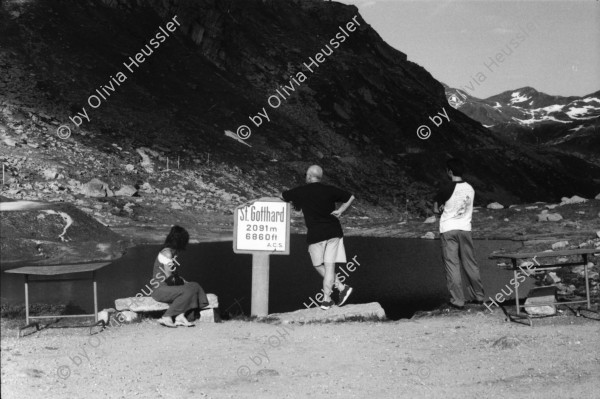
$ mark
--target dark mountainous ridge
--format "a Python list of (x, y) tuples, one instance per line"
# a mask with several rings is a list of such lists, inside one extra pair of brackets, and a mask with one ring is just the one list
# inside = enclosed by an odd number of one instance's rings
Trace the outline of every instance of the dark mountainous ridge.
[[(38, 141), (58, 158), (71, 157), (64, 177), (84, 182), (96, 176), (112, 185), (148, 182), (161, 189), (167, 182), (139, 167), (138, 147), (150, 147), (158, 154), (151, 159), (162, 166), (165, 158), (180, 158), (183, 169), (196, 177), (186, 183), (190, 190), (203, 191), (196, 181), (211, 182), (241, 201), (300, 183), (307, 164), (322, 164), (331, 182), (348, 188), (364, 201), (391, 207), (408, 199), (412, 210), (423, 210), (432, 191), (441, 179), (444, 160), (451, 155), (465, 158), (471, 170), (469, 177), (478, 190), (478, 202), (497, 201), (509, 202), (557, 199), (564, 195), (594, 196), (600, 169), (583, 160), (549, 150), (539, 152), (495, 134), (447, 104), (443, 86), (423, 68), (406, 60), (406, 55), (389, 47), (359, 15), (355, 7), (320, 1), (88, 1), (51, 0), (40, 2), (3, 2), (0, 17), (0, 102), (6, 111), (0, 117), (9, 136)], [(131, 72), (122, 64), (139, 52), (175, 14), (182, 26)], [(353, 17), (360, 24), (312, 73), (304, 67)], [(90, 116), (68, 141), (46, 139), (78, 112), (85, 106)], [(90, 109), (87, 100), (99, 88), (109, 83), (121, 71), (128, 77), (97, 109)], [(74, 142), (95, 153), (96, 164), (74, 157), (69, 146)], [(268, 99), (286, 85), (295, 87), (276, 110), (268, 105)], [(252, 127), (252, 136), (243, 143), (225, 135), (243, 124)], [(265, 108), (270, 118), (257, 127), (247, 119)], [(216, 165), (238, 177), (222, 182), (214, 177)], [(437, 127), (428, 119), (444, 109), (450, 119)], [(415, 129), (426, 124), (433, 130), (429, 140), (418, 139)], [(307, 77), (304, 82), (290, 83), (301, 72)], [(137, 166), (133, 174), (123, 171), (126, 164)]]

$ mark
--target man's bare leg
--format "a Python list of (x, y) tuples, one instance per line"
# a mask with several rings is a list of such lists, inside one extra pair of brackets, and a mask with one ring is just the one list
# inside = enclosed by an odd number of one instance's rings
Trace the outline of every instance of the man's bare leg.
[[(333, 284), (338, 291), (342, 291), (345, 287), (345, 285), (340, 281), (338, 277), (335, 273), (335, 263), (334, 266), (334, 271), (335, 277), (334, 284)], [(325, 267), (323, 264), (318, 266), (314, 266), (318, 273), (323, 277), (325, 277)]]
[(325, 262), (324, 265), (323, 294), (324, 292), (324, 302), (331, 301), (332, 288), (336, 278), (335, 273), (335, 263), (331, 263)]

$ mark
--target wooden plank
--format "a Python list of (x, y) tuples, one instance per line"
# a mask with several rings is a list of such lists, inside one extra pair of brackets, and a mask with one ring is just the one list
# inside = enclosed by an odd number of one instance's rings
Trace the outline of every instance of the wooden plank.
[(577, 255), (587, 254), (600, 253), (600, 249), (596, 248), (588, 248), (586, 249), (565, 250), (555, 251), (542, 252), (530, 253), (504, 253), (494, 254), (489, 256), (490, 259), (503, 258), (516, 259), (531, 258), (535, 257), (539, 258), (552, 257), (562, 256)]
[(26, 274), (35, 275), (55, 275), (75, 273), (95, 271), (112, 263), (113, 262), (98, 262), (94, 263), (86, 263), (62, 265), (27, 266), (14, 269), (6, 270), (6, 273)]

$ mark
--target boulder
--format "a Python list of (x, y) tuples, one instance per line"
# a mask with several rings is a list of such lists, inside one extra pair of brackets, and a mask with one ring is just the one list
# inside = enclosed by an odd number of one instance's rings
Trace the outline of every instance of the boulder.
[(149, 152), (149, 148), (142, 147), (135, 150), (140, 155), (142, 159), (141, 164), (142, 167), (147, 173), (152, 174), (154, 173), (154, 165), (150, 158), (145, 152)]
[(426, 234), (420, 237), (420, 238), (425, 239), (435, 239), (435, 234), (432, 232), (427, 232)]
[(50, 180), (55, 179), (58, 175), (58, 173), (56, 169), (51, 168), (49, 169), (44, 169), (42, 172), (42, 177), (46, 180)]
[(313, 307), (286, 313), (277, 313), (268, 315), (268, 319), (274, 319), (284, 324), (292, 323), (327, 322), (345, 321), (349, 318), (359, 318), (384, 320), (386, 317), (385, 312), (379, 303), (374, 302), (363, 304), (349, 304), (342, 307), (334, 306), (329, 309), (324, 311), (318, 307)]
[[(152, 297), (133, 297), (129, 298), (124, 298), (115, 300), (115, 308), (120, 311), (118, 321), (123, 322), (129, 322), (137, 319), (138, 313), (163, 311), (168, 309), (169, 304), (155, 301)], [(200, 322), (214, 323), (221, 321), (218, 309), (219, 305), (218, 298), (215, 294), (208, 293), (207, 298), (209, 302), (208, 306), (200, 310)]]
[(583, 276), (585, 271), (585, 267), (582, 265), (580, 266), (576, 266), (572, 268), (571, 267), (571, 272), (574, 273), (579, 274), (577, 275)]
[(115, 192), (116, 197), (117, 196), (132, 196), (136, 194), (138, 192), (137, 191), (133, 186), (129, 185), (125, 185)]
[(556, 213), (552, 214), (548, 214), (547, 216), (547, 220), (550, 221), (559, 221), (563, 219), (563, 218), (560, 214)]
[(16, 142), (15, 140), (7, 136), (2, 136), (0, 138), (4, 144), (11, 147), (15, 147), (17, 143)]
[(587, 199), (574, 195), (574, 196), (570, 198), (566, 197), (563, 197), (562, 196), (560, 205), (563, 206), (561, 205), (573, 204), (584, 203), (588, 201)]
[(487, 205), (488, 210), (489, 209), (503, 209), (504, 207), (504, 206), (496, 202), (494, 202)]
[(121, 323), (130, 323), (138, 320), (139, 318), (138, 314), (137, 313), (132, 311), (124, 310), (125, 311), (118, 312), (115, 316), (116, 319)]
[(553, 244), (552, 245), (552, 249), (557, 249), (564, 248), (570, 243), (567, 241), (560, 241)]
[(87, 197), (110, 197), (114, 195), (112, 191), (109, 189), (108, 184), (96, 178), (94, 178), (87, 183), (82, 185), (79, 192)]
[(549, 285), (553, 285), (559, 283), (561, 280), (556, 274), (555, 272), (548, 272), (545, 277), (544, 282)]
[(437, 219), (436, 220), (436, 216), (430, 216), (432, 217), (428, 217), (423, 223), (435, 223)]
[(103, 309), (102, 311), (98, 312), (98, 321), (104, 321), (108, 325), (111, 315), (112, 314), (116, 312), (116, 310), (112, 308), (108, 308), (110, 309)]
[(141, 185), (140, 190), (141, 190), (147, 193), (153, 193), (154, 191), (154, 190), (150, 184), (151, 183), (145, 182)]
[(547, 213), (547, 211), (543, 211), (541, 214), (537, 215), (538, 219), (538, 221), (558, 221), (562, 220), (562, 216), (560, 214), (556, 213)]
[(554, 304), (548, 305), (550, 303), (554, 303), (556, 300), (556, 287), (553, 286), (549, 287), (534, 288), (530, 290), (528, 297), (525, 302), (525, 312), (532, 315), (540, 315), (551, 316), (556, 314), (556, 307)]
[[(115, 302), (115, 307), (117, 311), (129, 310), (135, 312), (151, 312), (167, 310), (169, 306), (169, 304), (156, 301), (151, 297), (146, 296), (142, 297), (135, 297), (116, 299)], [(211, 309), (219, 307), (218, 297), (214, 294), (208, 292), (207, 297), (209, 304), (205, 309)]]
[(600, 193), (597, 195), (596, 195), (595, 199), (598, 200), (600, 200)]

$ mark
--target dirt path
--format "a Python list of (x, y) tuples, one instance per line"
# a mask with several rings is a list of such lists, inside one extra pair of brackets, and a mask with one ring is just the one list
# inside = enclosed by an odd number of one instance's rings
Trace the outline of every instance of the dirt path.
[(505, 322), (500, 313), (483, 316), (471, 313), (397, 322), (353, 322), (340, 324), (280, 325), (252, 322), (230, 321), (219, 324), (202, 324), (192, 328), (167, 329), (148, 319), (141, 323), (115, 327), (91, 338), (85, 329), (52, 329), (19, 340), (5, 336), (2, 341), (2, 398), (304, 398), (548, 398), (596, 398), (600, 389), (600, 322), (578, 318), (557, 318), (553, 325), (540, 323), (532, 328)]

